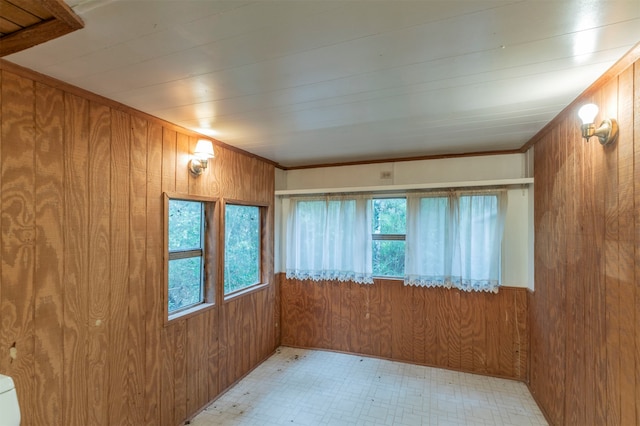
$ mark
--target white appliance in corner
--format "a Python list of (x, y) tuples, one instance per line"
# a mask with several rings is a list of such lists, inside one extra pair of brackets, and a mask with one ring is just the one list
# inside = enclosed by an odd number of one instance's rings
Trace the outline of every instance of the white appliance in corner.
[(0, 421), (2, 425), (11, 426), (20, 426), (20, 410), (17, 395), (12, 377), (5, 376), (0, 374), (0, 410), (1, 416)]

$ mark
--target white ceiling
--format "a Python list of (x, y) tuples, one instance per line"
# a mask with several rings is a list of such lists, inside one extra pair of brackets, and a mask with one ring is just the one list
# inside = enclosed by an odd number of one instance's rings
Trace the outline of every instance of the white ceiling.
[(87, 25), (82, 30), (10, 56), (5, 59), (107, 97), (166, 120), (197, 131), (286, 166), (485, 151), (517, 149), (521, 146), (640, 40), (640, 0), (616, 1), (586, 0), (465, 1), (345, 0), (259, 0), (255, 1), (181, 0), (66, 0)]

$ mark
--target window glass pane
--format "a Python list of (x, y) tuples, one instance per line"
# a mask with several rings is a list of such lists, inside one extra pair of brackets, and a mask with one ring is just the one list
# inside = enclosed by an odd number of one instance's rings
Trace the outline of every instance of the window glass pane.
[(169, 261), (169, 268), (168, 309), (170, 313), (180, 309), (195, 305), (203, 302), (202, 284), (202, 257), (193, 257), (191, 258), (177, 259)]
[(202, 247), (201, 233), (202, 231), (202, 203), (193, 201), (177, 200), (172, 200), (169, 200), (169, 230), (168, 247), (169, 251), (193, 249)]
[(373, 250), (372, 254), (373, 260), (373, 275), (381, 277), (404, 277), (405, 247), (405, 241), (391, 240), (373, 240)]
[(373, 199), (373, 221), (372, 234), (405, 234), (406, 230), (406, 199), (402, 198), (391, 198), (387, 199)]
[(224, 293), (227, 294), (260, 283), (260, 208), (255, 206), (244, 206), (227, 204), (225, 208), (225, 256)]

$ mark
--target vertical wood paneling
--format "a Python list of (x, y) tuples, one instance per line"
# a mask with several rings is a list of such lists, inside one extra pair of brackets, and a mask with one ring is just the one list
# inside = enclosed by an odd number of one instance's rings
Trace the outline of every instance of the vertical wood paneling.
[[(370, 305), (369, 294), (369, 286), (350, 283), (349, 287), (350, 291), (349, 310), (350, 314), (349, 323), (349, 332), (351, 339), (351, 346), (350, 351), (359, 353), (366, 354), (371, 353), (371, 338), (369, 316)], [(322, 325), (318, 324), (318, 329), (322, 330)], [(317, 298), (322, 298), (318, 294)], [(319, 289), (316, 285), (315, 288)]]
[(487, 373), (487, 353), (486, 349), (487, 339), (486, 329), (487, 325), (487, 319), (482, 309), (489, 295), (484, 293), (476, 295), (467, 294), (463, 297), (466, 299), (473, 297), (476, 303), (467, 300), (466, 304), (469, 306), (469, 310), (472, 312), (471, 317), (473, 318), (472, 329), (472, 336), (473, 356), (472, 371), (476, 371), (480, 373)]
[(220, 375), (219, 366), (219, 336), (219, 321), (218, 317), (219, 309), (209, 310), (207, 317), (209, 325), (209, 332), (207, 336), (209, 340), (208, 348), (209, 350), (206, 371), (208, 371), (208, 400), (212, 400), (221, 392), (219, 376)]
[(424, 345), (425, 363), (428, 365), (438, 365), (437, 356), (438, 349), (437, 340), (437, 325), (438, 321), (437, 314), (437, 292), (433, 291), (423, 291), (424, 297), (424, 314), (425, 334)]
[[(506, 297), (500, 298), (499, 305), (500, 318), (499, 337), (501, 341), (512, 342), (517, 338), (513, 334), (518, 332), (518, 328), (515, 323), (515, 316), (517, 313), (516, 294), (510, 291)], [(515, 362), (514, 357), (514, 350), (513, 345), (505, 344), (499, 344), (499, 369), (506, 372), (508, 377), (518, 377), (514, 371)]]
[[(636, 63), (634, 67), (634, 201), (635, 255), (635, 282), (640, 281), (640, 249), (638, 245), (640, 241), (640, 63)], [(636, 352), (635, 363), (635, 378), (636, 396), (640, 398), (640, 289), (636, 283), (635, 292), (635, 307), (634, 311), (635, 317), (635, 348)], [(636, 416), (635, 423), (640, 425), (640, 406), (636, 405)]]
[[(161, 335), (162, 348), (161, 391), (161, 420), (163, 425), (170, 425), (174, 423), (175, 419), (175, 412), (176, 405), (181, 405), (184, 401), (176, 401), (175, 388), (176, 384), (175, 379), (175, 334), (176, 322), (170, 326), (163, 328)], [(163, 127), (162, 132), (162, 191), (176, 192), (176, 132)], [(165, 273), (163, 261), (161, 268), (163, 279)], [(162, 299), (163, 308), (167, 301)]]
[(146, 404), (145, 417), (145, 425), (150, 426), (160, 425), (161, 405), (161, 385), (162, 349), (161, 344), (164, 309), (163, 303), (163, 293), (158, 284), (163, 282), (162, 267), (163, 246), (162, 217), (158, 212), (162, 212), (162, 135), (162, 126), (155, 124), (149, 123), (148, 128), (147, 153), (147, 183), (146, 220), (147, 234), (145, 260), (146, 266), (145, 299), (146, 303), (145, 324), (145, 400)]
[(410, 287), (411, 291), (411, 301), (413, 329), (413, 351), (411, 359), (418, 363), (423, 364), (426, 362), (425, 349), (426, 322), (425, 307), (425, 292), (418, 287)]
[[(287, 318), (292, 318), (291, 306), (293, 301), (290, 297), (293, 286), (298, 286), (302, 285), (299, 281), (283, 279), (281, 289), (281, 303), (282, 319), (281, 323), (282, 343), (288, 342), (292, 345), (295, 345), (295, 342), (300, 342), (298, 333), (299, 327), (287, 327), (284, 323)], [(336, 348), (343, 348), (347, 345), (344, 343), (344, 331), (341, 325), (340, 314), (340, 299), (341, 301), (340, 291), (327, 291), (329, 303), (329, 311), (331, 318), (330, 334), (331, 338), (331, 347)], [(329, 282), (325, 284), (328, 288), (334, 284)]]
[(137, 117), (132, 117), (131, 122), (130, 212), (129, 259), (130, 269), (129, 273), (128, 308), (129, 317), (128, 328), (128, 361), (127, 392), (129, 399), (130, 424), (138, 426), (145, 423), (145, 352), (147, 348), (145, 338), (145, 303), (147, 299), (146, 285), (147, 219), (147, 138), (148, 130), (146, 121)]
[(175, 167), (176, 183), (175, 191), (180, 193), (189, 194), (189, 183), (190, 173), (188, 169), (188, 165), (190, 158), (190, 154), (191, 152), (189, 138), (187, 135), (181, 133), (177, 133), (176, 138), (176, 163)]
[(486, 337), (485, 341), (487, 358), (486, 359), (486, 366), (488, 374), (498, 374), (501, 370), (500, 360), (501, 344), (505, 343), (500, 334), (501, 319), (507, 314), (500, 311), (500, 299), (493, 297), (487, 294), (485, 298), (486, 316)]
[[(174, 323), (170, 326), (173, 332), (172, 356), (173, 370), (173, 386), (174, 392), (173, 396), (174, 414), (173, 424), (179, 424), (184, 421), (186, 417), (188, 401), (187, 394), (187, 350), (188, 346), (187, 337), (187, 320), (181, 320)], [(193, 352), (189, 351), (190, 355)]]
[(110, 361), (109, 372), (109, 411), (111, 424), (126, 424), (131, 417), (129, 402), (130, 396), (127, 391), (129, 334), (128, 335), (129, 270), (130, 196), (129, 192), (130, 170), (130, 145), (131, 131), (130, 116), (117, 110), (111, 110), (111, 188), (110, 213), (111, 217), (110, 261), (110, 317), (111, 329), (109, 352)]
[[(612, 117), (617, 119), (620, 131), (617, 143), (604, 147), (594, 139), (588, 142), (581, 139), (576, 118), (568, 110), (553, 130), (535, 144), (536, 213), (535, 218), (535, 291), (530, 297), (531, 366), (530, 372), (532, 392), (553, 424), (608, 424), (617, 425), (638, 424), (640, 419), (638, 399), (640, 384), (638, 369), (640, 361), (638, 315), (638, 249), (640, 242), (638, 227), (638, 208), (640, 100), (638, 61), (606, 83), (598, 85), (582, 101), (598, 103), (601, 111), (596, 120)], [(557, 136), (564, 131), (565, 141)]]
[(529, 333), (527, 313), (528, 313), (528, 295), (521, 291), (515, 292), (515, 315), (514, 319), (515, 325), (515, 336), (513, 336), (514, 366), (514, 377), (525, 381), (528, 380), (528, 373)]
[[(476, 320), (473, 316), (473, 295), (468, 292), (462, 292), (460, 296), (460, 334), (461, 338), (460, 359), (460, 369), (464, 371), (473, 371), (474, 347), (474, 330), (473, 326)], [(478, 318), (479, 322), (482, 319)], [(504, 307), (508, 309), (508, 306)]]
[(186, 377), (187, 413), (194, 413), (208, 401), (208, 376), (207, 372), (208, 350), (207, 341), (202, 341), (202, 336), (208, 336), (208, 323), (205, 315), (200, 315), (190, 318), (186, 321), (187, 325), (187, 334), (186, 345), (188, 356), (186, 367)]
[(380, 334), (380, 355), (387, 358), (391, 358), (392, 354), (392, 335), (393, 331), (392, 326), (392, 309), (391, 286), (379, 285), (380, 296), (380, 319), (382, 326), (382, 331)]
[(176, 409), (175, 388), (175, 333), (176, 323), (167, 327), (163, 331), (161, 341), (162, 346), (161, 371), (161, 399), (160, 404), (161, 412), (159, 424), (163, 426), (175, 426), (175, 413)]
[(74, 95), (65, 94), (65, 145), (64, 156), (65, 162), (64, 243), (64, 348), (63, 421), (63, 425), (80, 424), (88, 424), (87, 411), (88, 380), (86, 343), (88, 338), (88, 255), (89, 240), (88, 231), (88, 188), (87, 175), (89, 150), (88, 146), (89, 134), (89, 113), (87, 101)]
[(619, 286), (620, 340), (620, 381), (621, 409), (620, 420), (622, 424), (634, 424), (638, 399), (636, 392), (635, 377), (631, 374), (625, 373), (635, 370), (635, 359), (638, 355), (638, 350), (630, 349), (628, 342), (633, 342), (635, 337), (635, 295), (637, 284), (634, 278), (634, 250), (635, 246), (634, 235), (628, 231), (634, 228), (634, 187), (634, 181), (633, 124), (633, 66), (620, 75), (618, 91), (618, 112), (617, 116), (620, 123), (625, 123), (620, 129), (618, 148), (618, 259)]
[(110, 334), (111, 322), (107, 320), (110, 316), (110, 233), (111, 229), (110, 218), (111, 172), (110, 168), (111, 162), (110, 142), (111, 136), (111, 120), (109, 107), (90, 102), (89, 107), (89, 127), (90, 131), (89, 150), (89, 185), (88, 189), (89, 201), (89, 270), (93, 276), (89, 290), (89, 321), (88, 364), (87, 368), (90, 382), (88, 397), (88, 416), (90, 424), (101, 425), (109, 425), (109, 410), (108, 403), (110, 368), (108, 357), (110, 345)]
[[(14, 377), (17, 392), (29, 396), (29, 403), (35, 403), (32, 377), (34, 373), (34, 324), (33, 320), (35, 287), (34, 282), (36, 225), (35, 220), (35, 185), (36, 177), (34, 169), (35, 129), (35, 106), (34, 82), (6, 72), (2, 76), (1, 86), (2, 98), (2, 155), (0, 160), (1, 216), (1, 271), (0, 310), (2, 314), (2, 328), (0, 332), (0, 346), (4, 350), (0, 367)], [(25, 424), (32, 421), (31, 412), (23, 414)]]
[[(283, 345), (313, 348), (316, 341), (307, 338), (308, 331), (328, 327), (324, 332), (334, 337), (348, 335), (334, 339), (326, 349), (365, 354), (397, 360), (526, 380), (526, 368), (519, 365), (527, 363), (528, 348), (526, 327), (527, 315), (527, 290), (522, 288), (502, 288), (498, 294), (470, 293), (439, 288), (405, 287), (400, 280), (376, 280), (374, 285), (334, 282), (315, 282), (287, 279), (279, 273), (281, 283), (282, 325)], [(307, 297), (320, 298), (329, 302), (328, 310), (333, 312), (339, 309), (350, 310), (348, 323), (337, 319), (328, 322), (320, 316), (308, 315), (304, 309), (314, 310), (313, 304), (299, 302)], [(495, 354), (495, 364), (489, 372), (483, 357), (492, 350)], [(370, 319), (379, 317), (384, 327), (375, 326), (375, 321), (365, 320), (368, 312)], [(353, 343), (349, 350), (340, 346), (347, 337)], [(494, 328), (496, 337), (488, 338), (489, 328)], [(345, 293), (360, 302), (345, 300)], [(467, 324), (461, 327), (463, 315)], [(488, 347), (492, 345), (498, 346), (495, 350)], [(455, 308), (461, 313), (451, 313)]]
[[(605, 196), (604, 200), (605, 206), (605, 230), (604, 239), (606, 306), (607, 385), (607, 423), (612, 424), (620, 424), (620, 360), (619, 356), (620, 344), (620, 314), (619, 310), (620, 296), (618, 240), (619, 233), (618, 212), (618, 150), (617, 145), (603, 148), (605, 157)], [(617, 80), (603, 88), (605, 99), (615, 98)], [(603, 114), (608, 116), (617, 112), (608, 110), (605, 103), (603, 107)]]
[(239, 322), (242, 329), (242, 338), (238, 340), (239, 360), (241, 361), (239, 366), (238, 377), (241, 377), (243, 371), (248, 371), (251, 361), (252, 342), (251, 329), (251, 320), (253, 316), (251, 313), (251, 300), (254, 294), (251, 294), (238, 300), (239, 315)]
[[(203, 177), (191, 177), (186, 166), (196, 137), (119, 105), (77, 89), (67, 90), (62, 83), (41, 82), (0, 70), (0, 202), (2, 236), (0, 298), (2, 321), (0, 344), (10, 356), (0, 357), (0, 372), (15, 378), (24, 425), (176, 425), (184, 422), (272, 352), (279, 343), (276, 327), (279, 323), (278, 294), (273, 279), (273, 236), (274, 166), (216, 145), (216, 157)], [(271, 285), (228, 301), (216, 300), (217, 306), (189, 317), (164, 324), (163, 190), (267, 204), (267, 220), (263, 235), (265, 243), (264, 279)], [(210, 269), (215, 271), (220, 251), (213, 250)], [(303, 303), (316, 303), (321, 310), (322, 302), (313, 298)], [(216, 285), (220, 288), (222, 274), (215, 274)]]
[(35, 156), (36, 184), (35, 190), (36, 202), (36, 245), (34, 278), (35, 282), (35, 308), (34, 317), (35, 339), (34, 398), (39, 404), (33, 404), (33, 424), (58, 425), (62, 424), (62, 405), (63, 361), (59, 354), (63, 344), (63, 264), (64, 242), (63, 238), (64, 204), (64, 191), (63, 186), (64, 164), (63, 155), (64, 151), (63, 138), (64, 104), (62, 92), (38, 83), (36, 85), (35, 115), (36, 131)]
[(407, 288), (405, 289), (400, 289), (399, 295), (401, 295), (400, 310), (399, 308), (400, 314), (397, 331), (401, 335), (401, 339), (399, 351), (399, 357), (403, 360), (411, 360), (414, 355), (414, 335), (415, 321), (413, 320), (415, 315), (414, 307), (412, 297), (413, 293), (412, 288)]
[[(461, 361), (461, 356), (460, 313), (460, 290), (455, 289), (447, 292), (447, 302), (448, 307), (447, 312), (447, 318), (448, 325), (447, 329), (448, 353), (448, 367), (455, 369), (460, 369)], [(500, 374), (499, 368), (495, 374)]]
[(395, 285), (389, 284), (390, 290), (389, 292), (390, 300), (397, 302), (391, 304), (391, 359), (405, 360), (402, 350), (404, 340), (403, 333), (403, 325), (404, 327), (403, 319), (404, 299), (402, 289)]

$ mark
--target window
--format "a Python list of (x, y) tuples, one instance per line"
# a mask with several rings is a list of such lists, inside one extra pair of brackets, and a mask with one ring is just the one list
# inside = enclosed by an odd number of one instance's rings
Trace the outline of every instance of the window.
[(210, 234), (213, 230), (207, 225), (207, 216), (213, 214), (214, 202), (195, 199), (180, 198), (165, 194), (166, 230), (166, 286), (167, 314), (168, 318), (188, 312), (211, 303), (213, 299), (212, 287), (207, 279), (207, 256), (208, 242), (213, 240)]
[(224, 285), (224, 296), (228, 295), (248, 288), (261, 283), (262, 274), (261, 259), (262, 245), (261, 239), (263, 222), (263, 207), (248, 205), (243, 205), (227, 203), (225, 207)]
[(292, 198), (287, 213), (286, 277), (296, 279), (353, 281), (359, 283), (372, 283), (372, 276), (403, 278), (405, 285), (454, 287), (466, 290), (497, 291), (500, 277), (500, 265), (503, 225), (506, 208), (506, 190), (455, 191), (422, 193), (409, 193), (404, 197), (374, 198), (370, 195), (359, 195)]
[(405, 255), (406, 209), (406, 198), (384, 198), (384, 199), (373, 199), (372, 230), (372, 251), (373, 275), (380, 277), (403, 277), (404, 273)]

